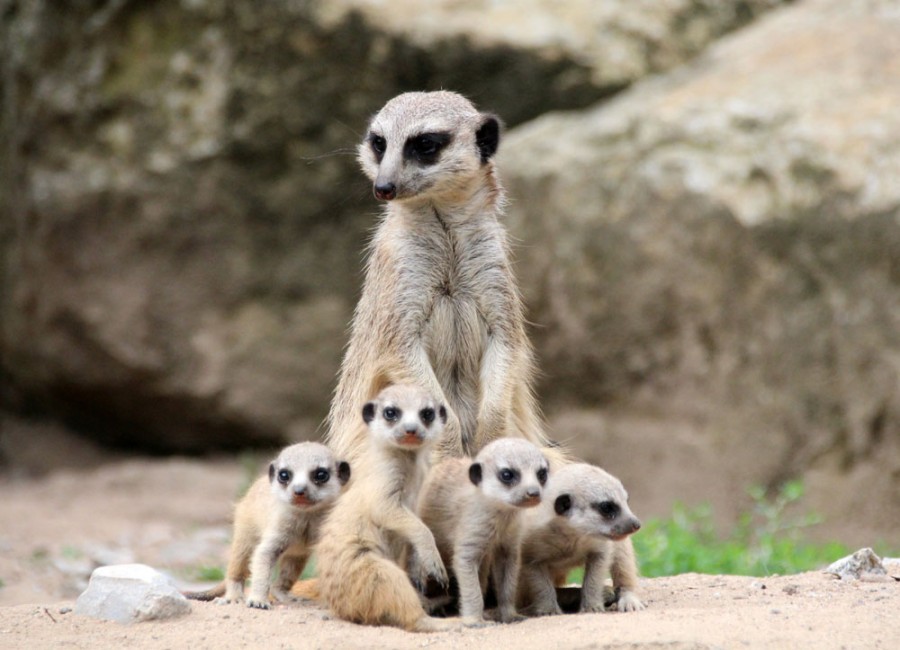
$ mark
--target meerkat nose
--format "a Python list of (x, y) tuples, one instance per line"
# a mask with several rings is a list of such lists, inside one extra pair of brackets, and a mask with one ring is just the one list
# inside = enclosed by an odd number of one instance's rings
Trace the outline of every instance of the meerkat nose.
[(634, 532), (638, 531), (641, 527), (641, 523), (639, 520), (635, 519), (632, 522), (632, 532)]
[(526, 490), (526, 496), (529, 498), (535, 498), (540, 497), (540, 490), (537, 488), (530, 488)]
[(304, 486), (298, 486), (293, 489), (294, 494), (298, 496), (300, 496), (304, 495), (306, 491), (306, 487)]
[(385, 183), (376, 183), (374, 187), (374, 193), (377, 199), (386, 201), (390, 201), (396, 197), (396, 184), (389, 182)]

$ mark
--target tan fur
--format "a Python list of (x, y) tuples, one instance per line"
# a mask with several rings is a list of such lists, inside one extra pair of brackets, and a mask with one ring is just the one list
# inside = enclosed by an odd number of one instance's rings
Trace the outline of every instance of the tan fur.
[[(391, 625), (411, 631), (434, 631), (451, 627), (451, 622), (431, 618), (427, 615), (410, 578), (399, 564), (408, 551), (410, 573), (421, 586), (430, 578), (446, 584), (447, 574), (436, 548), (433, 535), (411, 509), (428, 468), (428, 457), (443, 428), (444, 407), (421, 389), (408, 386), (390, 386), (363, 408), (364, 418), (369, 418), (368, 427), (358, 415), (360, 433), (367, 429), (369, 438), (368, 461), (354, 476), (354, 480), (323, 526), (322, 543), (317, 547), (318, 569), (318, 591), (336, 616), (352, 622), (374, 625)], [(390, 407), (403, 411), (399, 421), (392, 422), (385, 417)], [(438, 416), (429, 425), (422, 417), (425, 408)], [(415, 430), (418, 442), (414, 447), (404, 430)]]
[[(252, 607), (267, 609), (270, 605), (270, 597), (279, 602), (291, 600), (289, 590), (303, 571), (318, 535), (321, 524), (349, 477), (349, 465), (345, 462), (337, 462), (328, 447), (318, 443), (304, 442), (285, 447), (270, 465), (268, 475), (258, 478), (235, 508), (233, 537), (225, 582), (204, 592), (185, 592), (186, 597), (198, 600), (211, 600), (216, 597), (222, 603), (243, 602), (245, 578), (251, 577), (251, 589), (247, 604)], [(277, 562), (280, 566), (278, 581), (271, 584), (270, 578)]]
[[(522, 436), (543, 447), (548, 445), (532, 392), (533, 352), (525, 332), (523, 307), (511, 269), (506, 230), (499, 221), (505, 199), (491, 159), (499, 137), (499, 122), (491, 115), (479, 113), (469, 101), (453, 92), (406, 93), (390, 100), (372, 120), (366, 138), (359, 148), (359, 162), (387, 206), (370, 246), (363, 292), (354, 315), (351, 335), (328, 420), (327, 441), (354, 464), (365, 448), (365, 431), (357, 425), (357, 408), (388, 385), (405, 382), (421, 386), (448, 407), (448, 422), (437, 452), (440, 458), (475, 454), (489, 441), (506, 436)], [(418, 136), (433, 133), (450, 136), (430, 165), (408, 155)], [(380, 162), (373, 145), (373, 137), (384, 147)]]
[[(501, 439), (488, 444), (473, 461), (465, 459), (449, 459), (434, 467), (423, 487), (418, 508), (421, 517), (433, 532), (444, 563), (452, 569), (459, 585), (460, 613), (466, 625), (481, 625), (484, 617), (484, 595), (488, 578), (492, 578), (498, 601), (498, 619), (502, 622), (511, 622), (523, 618), (516, 613), (515, 598), (519, 567), (522, 510), (540, 503), (542, 486), (547, 477), (548, 462), (536, 446), (523, 439)], [(507, 485), (500, 479), (501, 473), (508, 470), (516, 472), (519, 477)]]
[(528, 615), (546, 615), (562, 613), (557, 600), (555, 586), (561, 585), (570, 569), (585, 567), (580, 612), (604, 612), (604, 583), (607, 571), (611, 573), (617, 593), (617, 607), (619, 611), (631, 611), (645, 608), (637, 595), (637, 568), (630, 536), (641, 525), (627, 505), (627, 493), (619, 480), (597, 467), (582, 463), (573, 463), (555, 470), (547, 485), (544, 503), (526, 516), (518, 604)]

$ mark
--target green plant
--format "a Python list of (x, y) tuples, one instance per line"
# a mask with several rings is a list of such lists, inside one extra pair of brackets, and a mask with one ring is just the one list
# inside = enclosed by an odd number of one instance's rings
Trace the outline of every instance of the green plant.
[(804, 529), (823, 521), (819, 515), (811, 512), (801, 516), (791, 516), (785, 511), (803, 497), (804, 489), (801, 481), (790, 481), (783, 485), (774, 497), (769, 498), (761, 487), (753, 486), (747, 491), (753, 500), (753, 509), (741, 515), (732, 532), (723, 538), (715, 532), (711, 507), (706, 504), (690, 508), (676, 502), (671, 519), (651, 519), (634, 538), (635, 549), (641, 565), (641, 574), (649, 576), (670, 575), (689, 572), (752, 575), (786, 574), (810, 570), (826, 564), (850, 552), (844, 545), (837, 543), (814, 544), (803, 539)]
[(224, 580), (224, 570), (218, 566), (198, 566), (193, 569), (192, 573), (194, 580), (204, 582), (218, 582)]
[[(769, 498), (762, 487), (753, 486), (747, 491), (753, 500), (753, 508), (740, 516), (738, 522), (730, 533), (724, 537), (716, 533), (711, 505), (703, 504), (690, 508), (679, 502), (674, 505), (671, 517), (664, 519), (648, 519), (633, 540), (642, 575), (652, 577), (692, 572), (701, 573), (750, 575), (759, 576), (802, 572), (823, 566), (849, 553), (847, 547), (838, 543), (814, 544), (803, 539), (804, 529), (823, 521), (815, 512), (795, 517), (787, 512), (803, 497), (804, 489), (801, 481), (790, 481), (782, 486), (774, 497)], [(580, 582), (580, 570), (569, 575), (569, 581)]]

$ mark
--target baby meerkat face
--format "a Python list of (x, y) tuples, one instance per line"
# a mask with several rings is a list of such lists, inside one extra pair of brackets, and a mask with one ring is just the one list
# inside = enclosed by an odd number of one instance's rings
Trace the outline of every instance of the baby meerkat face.
[(341, 489), (350, 478), (350, 465), (346, 462), (336, 460), (328, 447), (319, 443), (303, 442), (286, 447), (269, 466), (269, 477), (271, 490), (275, 498), (289, 505), (301, 508), (311, 509), (331, 503), (340, 495)]
[(447, 419), (447, 409), (423, 390), (413, 386), (395, 385), (383, 390), (376, 399), (367, 403), (363, 408), (363, 418), (373, 434), (383, 441), (400, 448), (414, 451), (425, 445), (430, 445), (439, 438)]
[(569, 524), (581, 534), (605, 537), (614, 540), (621, 540), (640, 529), (641, 523), (628, 507), (628, 495), (620, 481), (598, 467), (581, 463), (575, 463), (558, 468), (548, 486), (547, 496), (557, 516), (564, 517)]
[(538, 447), (526, 440), (518, 438), (501, 438), (485, 446), (470, 467), (469, 476), (472, 483), (479, 487), (488, 498), (515, 507), (532, 507), (540, 504), (543, 488), (547, 481), (549, 473), (549, 464)]
[(470, 102), (456, 93), (440, 91), (406, 93), (393, 98), (372, 119), (367, 133), (358, 150), (358, 158), (364, 172), (372, 180), (375, 197), (385, 201), (400, 201), (425, 198), (434, 199), (465, 191), (497, 149), (499, 143), (501, 124), (495, 116), (478, 112)]

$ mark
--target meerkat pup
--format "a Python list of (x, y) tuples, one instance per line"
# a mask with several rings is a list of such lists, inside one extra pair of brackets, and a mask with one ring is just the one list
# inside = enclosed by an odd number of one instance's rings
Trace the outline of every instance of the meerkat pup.
[(539, 448), (524, 439), (507, 438), (495, 441), (485, 446), (475, 459), (449, 459), (434, 467), (424, 484), (418, 506), (419, 514), (433, 532), (444, 563), (451, 568), (459, 587), (459, 608), (464, 625), (481, 625), (484, 619), (484, 594), (491, 578), (498, 602), (498, 619), (504, 623), (523, 619), (516, 611), (516, 595), (520, 556), (522, 510), (539, 504), (549, 469), (548, 462)]
[[(431, 532), (413, 512), (413, 506), (428, 469), (430, 452), (440, 435), (447, 417), (446, 408), (421, 388), (396, 384), (385, 389), (362, 408), (362, 423), (369, 433), (368, 461), (354, 476), (354, 481), (325, 522), (317, 551), (318, 565), (318, 592), (336, 616), (352, 622), (374, 625), (390, 625), (417, 632), (427, 632), (450, 628), (455, 624), (427, 616), (413, 582), (422, 586), (430, 579), (446, 586), (448, 577)], [(399, 564), (407, 556), (409, 576)]]
[(447, 406), (448, 420), (436, 454), (439, 458), (476, 454), (490, 440), (510, 435), (524, 437), (542, 447), (548, 445), (532, 392), (533, 353), (525, 331), (523, 306), (511, 268), (506, 229), (500, 221), (505, 198), (492, 159), (499, 145), (501, 126), (497, 116), (479, 112), (467, 99), (453, 92), (409, 92), (393, 98), (373, 117), (357, 153), (363, 171), (372, 181), (376, 198), (386, 203), (386, 209), (370, 244), (362, 294), (355, 311), (350, 338), (328, 420), (327, 442), (357, 469), (356, 461), (365, 447), (365, 431), (356, 426), (356, 409), (388, 385), (401, 382), (419, 385)]
[(546, 488), (544, 503), (525, 518), (525, 530), (522, 551), (522, 566), (518, 594), (518, 604), (528, 615), (546, 615), (563, 613), (557, 601), (556, 586), (562, 584), (571, 568), (584, 566), (584, 575), (580, 607), (580, 612), (599, 612), (605, 610), (604, 580), (608, 570), (611, 574), (617, 594), (618, 611), (632, 611), (645, 608), (636, 594), (637, 582), (637, 569), (630, 536), (640, 528), (640, 522), (627, 506), (628, 495), (620, 481), (598, 467), (582, 463), (571, 463), (555, 470)]
[[(235, 508), (233, 537), (225, 582), (211, 589), (201, 592), (187, 592), (184, 596), (198, 600), (211, 600), (216, 597), (222, 603), (242, 602), (244, 594), (244, 581), (250, 575), (251, 585), (247, 605), (268, 610), (271, 596), (277, 603), (292, 600), (289, 591), (304, 569), (317, 538), (321, 523), (350, 477), (350, 467), (347, 462), (337, 461), (329, 448), (320, 443), (303, 442), (287, 446), (269, 466), (268, 475), (258, 478)], [(270, 580), (277, 562), (280, 566), (278, 580), (274, 583)]]

